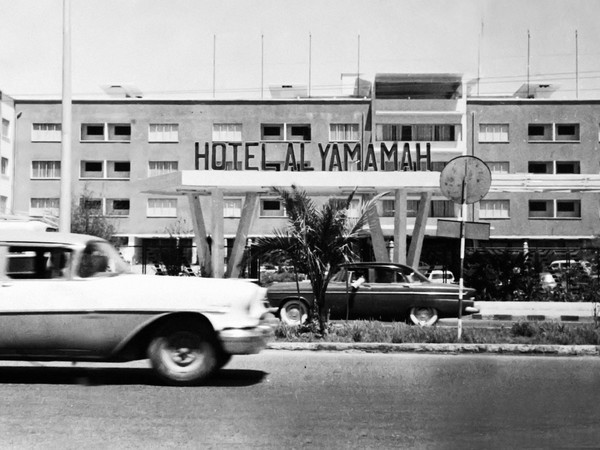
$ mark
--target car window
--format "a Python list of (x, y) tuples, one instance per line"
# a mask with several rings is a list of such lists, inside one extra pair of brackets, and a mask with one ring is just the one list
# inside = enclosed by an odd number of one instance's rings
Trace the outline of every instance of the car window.
[(106, 242), (98, 241), (88, 243), (82, 255), (78, 273), (80, 277), (85, 278), (99, 276), (109, 276), (121, 273), (125, 273), (129, 272), (128, 266), (122, 259), (114, 247)]
[(55, 279), (66, 278), (71, 266), (72, 253), (70, 249), (39, 246), (10, 246), (7, 255), (8, 260), (6, 274), (9, 278), (20, 279)]

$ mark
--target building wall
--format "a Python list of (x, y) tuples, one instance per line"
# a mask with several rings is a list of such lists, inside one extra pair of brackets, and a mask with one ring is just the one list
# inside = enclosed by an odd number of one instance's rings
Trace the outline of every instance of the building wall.
[[(147, 217), (148, 199), (160, 196), (141, 193), (135, 182), (148, 178), (148, 161), (178, 161), (178, 170), (196, 169), (196, 142), (204, 153), (204, 144), (213, 142), (213, 123), (233, 123), (242, 125), (242, 141), (262, 144), (261, 124), (311, 124), (311, 139), (292, 141), (295, 151), (304, 145), (306, 159), (314, 170), (321, 170), (321, 149), (330, 142), (329, 127), (332, 123), (359, 124), (360, 135), (358, 141), (364, 150), (372, 143), (377, 153), (381, 145), (374, 133), (377, 124), (454, 123), (461, 125), (461, 135), (453, 142), (431, 142), (432, 161), (442, 163), (462, 154), (471, 153), (489, 163), (507, 161), (509, 174), (527, 174), (530, 162), (577, 161), (582, 175), (600, 173), (599, 136), (600, 102), (588, 101), (491, 100), (468, 99), (450, 100), (378, 100), (373, 103), (368, 99), (320, 99), (241, 101), (156, 101), (141, 99), (73, 101), (72, 169), (73, 195), (77, 197), (86, 192), (95, 197), (109, 199), (130, 199), (128, 216), (112, 218), (120, 234), (131, 236), (168, 236), (170, 231), (179, 234), (191, 234), (192, 227), (186, 197), (178, 197), (176, 214), (171, 217)], [(599, 194), (591, 192), (505, 192), (488, 194), (485, 200), (509, 200), (509, 210), (506, 218), (482, 219), (479, 204), (471, 208), (472, 219), (490, 221), (492, 238), (521, 240), (536, 237), (546, 240), (587, 237), (600, 234)], [(32, 125), (38, 123), (61, 123), (61, 107), (58, 101), (18, 100), (15, 105), (16, 120), (15, 212), (29, 213), (31, 198), (60, 198), (60, 181), (56, 179), (32, 179), (32, 161), (61, 159), (61, 142), (32, 142)], [(81, 140), (81, 125), (94, 123), (131, 124), (131, 138), (126, 142), (91, 142)], [(579, 124), (579, 140), (567, 142), (532, 142), (528, 135), (528, 124)], [(81, 161), (130, 161), (130, 179), (85, 179), (80, 176)], [(531, 218), (530, 200), (568, 201), (580, 201), (580, 217)], [(179, 124), (177, 142), (149, 142), (149, 124)], [(508, 142), (479, 142), (480, 124), (504, 124), (508, 126)], [(259, 217), (254, 223), (250, 236), (264, 235), (285, 224), (284, 217)], [(268, 142), (266, 146), (267, 161), (284, 161), (290, 142)], [(239, 222), (238, 218), (225, 218), (225, 237), (233, 237)], [(393, 235), (393, 217), (381, 217), (385, 236)], [(201, 197), (205, 220), (210, 224), (210, 197)], [(428, 221), (428, 235), (435, 236), (435, 217)], [(232, 146), (226, 145), (227, 158), (231, 158)], [(254, 147), (256, 159), (260, 157), (260, 145)], [(408, 217), (409, 234), (415, 220)], [(442, 195), (436, 195), (433, 200), (443, 202)], [(403, 176), (399, 173), (398, 182), (401, 188)], [(409, 142), (412, 152), (417, 143)], [(395, 142), (402, 149), (404, 142)]]
[(15, 121), (15, 112), (13, 99), (0, 91), (0, 121), (2, 127), (0, 133), (0, 154), (1, 162), (0, 185), (0, 213), (6, 214), (12, 212), (13, 192), (14, 143)]
[[(535, 178), (530, 163), (547, 163), (552, 167), (557, 162), (576, 162), (582, 179), (588, 174), (600, 174), (600, 146), (599, 141), (600, 101), (510, 100), (483, 100), (471, 99), (468, 103), (468, 120), (473, 132), (469, 134), (469, 152), (489, 163), (496, 162), (509, 162), (509, 174), (521, 174)], [(541, 192), (489, 193), (485, 200), (506, 200), (510, 202), (508, 218), (491, 220), (492, 236), (537, 236), (562, 238), (597, 235), (600, 231), (600, 197), (597, 192)], [(549, 218), (531, 218), (530, 200), (569, 200), (581, 202), (581, 217)], [(579, 139), (564, 140), (550, 139), (535, 141), (529, 136), (529, 124), (537, 125), (548, 124), (578, 125), (579, 129)], [(508, 126), (508, 140), (504, 142), (482, 142), (479, 133), (482, 124), (503, 124)], [(475, 205), (475, 219), (480, 220), (479, 205)], [(557, 177), (561, 176), (554, 170), (548, 174)]]

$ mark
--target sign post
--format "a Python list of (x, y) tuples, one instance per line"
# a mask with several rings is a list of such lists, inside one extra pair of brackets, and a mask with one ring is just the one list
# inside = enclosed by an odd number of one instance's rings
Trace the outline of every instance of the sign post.
[(440, 188), (444, 196), (456, 203), (461, 205), (460, 236), (460, 264), (458, 318), (458, 341), (462, 336), (462, 308), (464, 292), (464, 263), (466, 242), (465, 229), (467, 214), (467, 205), (480, 201), (487, 193), (491, 185), (491, 173), (487, 165), (481, 159), (471, 156), (460, 156), (449, 161), (440, 174)]

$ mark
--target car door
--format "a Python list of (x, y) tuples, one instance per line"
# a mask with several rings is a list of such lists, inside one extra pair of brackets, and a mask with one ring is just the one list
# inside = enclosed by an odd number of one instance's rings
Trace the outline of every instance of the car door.
[(31, 357), (98, 357), (110, 352), (122, 337), (108, 321), (112, 316), (98, 312), (102, 299), (115, 295), (114, 289), (105, 279), (92, 277), (82, 278), (78, 268), (73, 265), (76, 259), (74, 250), (66, 247), (36, 245), (13, 245), (2, 247), (5, 254), (2, 284), (0, 290), (0, 353), (7, 355), (17, 355)]
[(401, 320), (406, 317), (407, 309), (415, 299), (415, 283), (420, 285), (419, 280), (414, 280), (407, 276), (402, 270), (386, 267), (375, 267), (368, 270), (368, 280), (359, 289), (356, 295), (353, 317), (363, 319), (386, 320)]

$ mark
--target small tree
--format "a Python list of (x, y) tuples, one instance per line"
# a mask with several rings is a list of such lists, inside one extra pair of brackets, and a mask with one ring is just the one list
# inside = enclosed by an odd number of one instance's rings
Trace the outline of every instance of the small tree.
[(310, 310), (312, 320), (317, 319), (322, 334), (326, 332), (328, 317), (326, 301), (326, 290), (337, 266), (356, 257), (353, 248), (359, 238), (359, 234), (367, 220), (367, 214), (374, 205), (379, 196), (368, 202), (363, 207), (357, 219), (348, 218), (348, 208), (354, 196), (354, 192), (345, 200), (331, 199), (319, 209), (304, 191), (292, 186), (291, 191), (275, 189), (284, 203), (288, 220), (288, 228), (281, 230), (274, 230), (274, 236), (258, 238), (253, 248), (253, 256), (259, 256), (278, 254), (288, 258), (294, 265), (297, 272), (305, 273), (310, 280), (313, 294), (313, 303)]
[(71, 232), (96, 236), (110, 241), (114, 239), (116, 228), (104, 214), (103, 214), (100, 201), (93, 198), (91, 193), (86, 190), (79, 199), (74, 201), (72, 207), (71, 228)]

